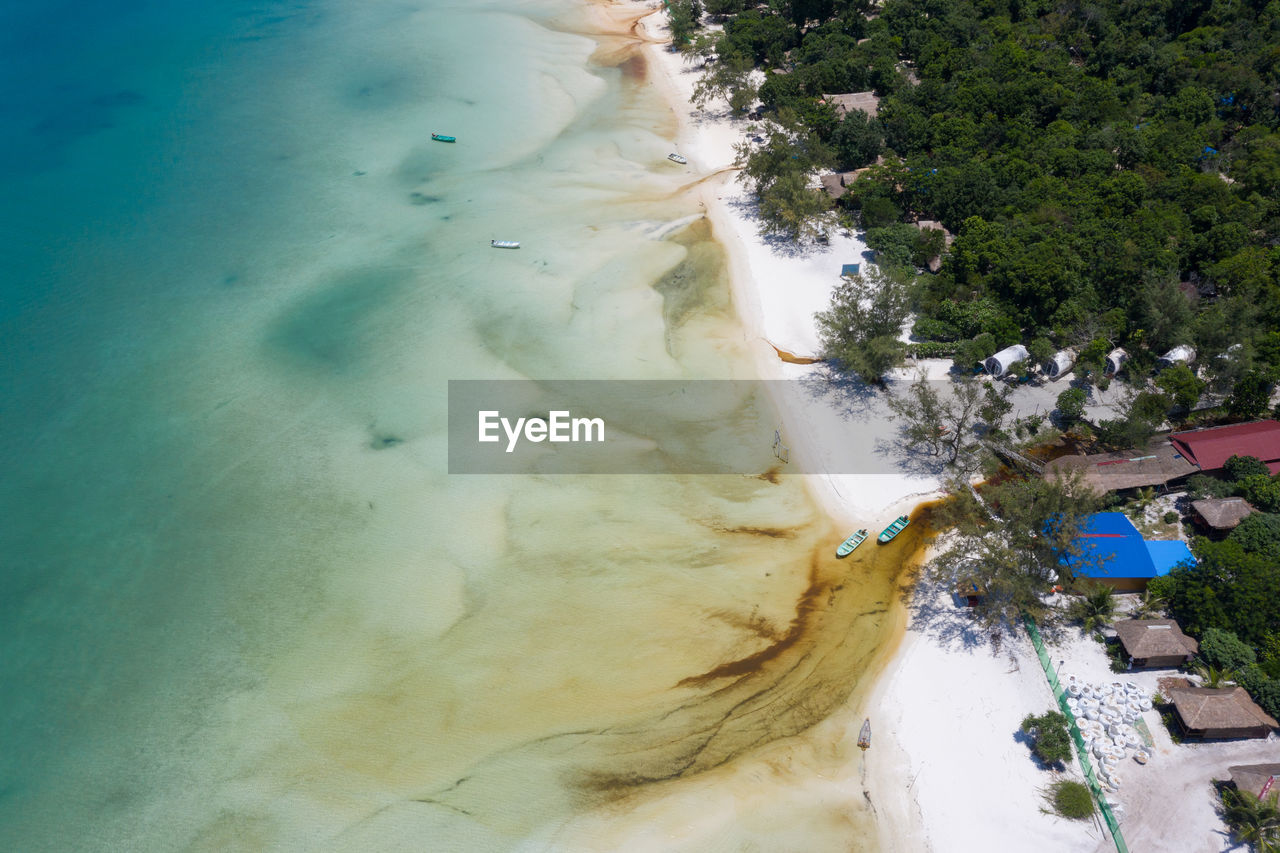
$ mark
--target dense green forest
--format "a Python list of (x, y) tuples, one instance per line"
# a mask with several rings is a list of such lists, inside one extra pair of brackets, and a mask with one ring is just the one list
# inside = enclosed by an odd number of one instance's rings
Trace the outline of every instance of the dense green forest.
[[(774, 0), (766, 4), (679, 0), (670, 5), (677, 38), (692, 59), (708, 59), (698, 98), (724, 97), (744, 114), (757, 100), (756, 140), (741, 149), (744, 174), (759, 196), (767, 228), (804, 238), (803, 221), (822, 223), (829, 206), (811, 180), (821, 171), (866, 169), (835, 204), (836, 212), (863, 229), (883, 260), (917, 267), (928, 252), (909, 223), (931, 218), (955, 234), (937, 275), (912, 270), (917, 338), (940, 343), (935, 352), (962, 352), (1022, 342), (1041, 352), (1071, 345), (1088, 355), (1076, 376), (1101, 381), (1101, 355), (1115, 345), (1130, 351), (1129, 376), (1143, 380), (1166, 349), (1188, 343), (1199, 353), (1197, 372), (1211, 390), (1226, 393), (1247, 376), (1246, 388), (1270, 390), (1280, 368), (1280, 249), (1280, 3), (1172, 0), (1027, 0), (887, 0), (879, 4), (833, 0)], [(822, 94), (872, 91), (880, 98), (877, 116), (854, 110), (841, 118)]]

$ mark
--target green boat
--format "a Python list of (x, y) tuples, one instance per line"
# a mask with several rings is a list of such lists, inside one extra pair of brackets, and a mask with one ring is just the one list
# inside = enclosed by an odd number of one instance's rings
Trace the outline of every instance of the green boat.
[(865, 529), (860, 529), (844, 541), (838, 548), (836, 552), (837, 557), (844, 557), (851, 553), (867, 538), (869, 532)]
[(437, 133), (432, 133), (431, 136), (432, 140), (449, 143), (456, 143), (456, 137)]
[(904, 529), (909, 525), (909, 516), (903, 515), (900, 516), (879, 534), (878, 540), (880, 544), (887, 543), (893, 539)]

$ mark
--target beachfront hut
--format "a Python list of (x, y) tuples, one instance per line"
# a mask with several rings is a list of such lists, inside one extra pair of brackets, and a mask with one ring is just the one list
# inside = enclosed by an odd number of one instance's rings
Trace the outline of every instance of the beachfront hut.
[(1073, 367), (1078, 353), (1073, 349), (1066, 349), (1058, 352), (1042, 366), (1043, 373), (1051, 380), (1056, 380), (1067, 374)]
[(1257, 511), (1247, 501), (1239, 497), (1195, 500), (1191, 505), (1195, 519), (1204, 527), (1214, 532), (1223, 533), (1235, 528), (1242, 520)]
[(1107, 355), (1105, 361), (1105, 373), (1108, 375), (1114, 375), (1118, 373), (1129, 359), (1127, 352), (1121, 348), (1116, 348)]
[(1057, 458), (1046, 464), (1043, 475), (1047, 478), (1068, 476), (1078, 471), (1084, 485), (1099, 494), (1104, 494), (1154, 486), (1163, 487), (1181, 481), (1200, 470), (1194, 461), (1188, 459), (1168, 441), (1164, 440), (1142, 450), (1130, 450), (1087, 455), (1077, 454)]
[(1003, 376), (1013, 364), (1024, 361), (1030, 356), (1026, 347), (1020, 344), (1016, 344), (1002, 350), (987, 358), (984, 362), (984, 367), (987, 373), (996, 378)]
[(1135, 668), (1169, 668), (1178, 667), (1190, 661), (1198, 651), (1198, 643), (1192, 638), (1184, 634), (1174, 619), (1127, 619), (1116, 621), (1113, 625), (1121, 646)]
[(1185, 542), (1178, 540), (1145, 540), (1126, 515), (1117, 511), (1091, 514), (1084, 522), (1080, 535), (1074, 541), (1076, 553), (1063, 554), (1063, 563), (1075, 577), (1092, 578), (1120, 592), (1143, 591), (1151, 578), (1165, 575), (1180, 564), (1194, 564), (1195, 560)]
[(1167, 691), (1184, 737), (1225, 739), (1266, 738), (1279, 724), (1256, 704), (1241, 686), (1226, 688), (1174, 688)]
[(1274, 797), (1280, 785), (1280, 763), (1261, 764), (1232, 766), (1228, 768), (1230, 780), (1238, 790), (1245, 791), (1261, 797), (1263, 790), (1267, 790), (1267, 798)]
[(853, 184), (862, 170), (857, 170), (848, 172), (826, 174), (821, 176), (820, 181), (827, 195), (834, 200), (840, 199), (845, 193), (847, 188)]
[(820, 101), (829, 104), (833, 107), (838, 118), (842, 118), (848, 113), (855, 110), (860, 110), (873, 118), (878, 115), (879, 97), (872, 91), (864, 91), (855, 93), (823, 94)]
[(1157, 361), (1157, 366), (1162, 369), (1178, 364), (1188, 364), (1195, 361), (1196, 355), (1196, 351), (1192, 347), (1184, 345), (1178, 345), (1167, 352)]

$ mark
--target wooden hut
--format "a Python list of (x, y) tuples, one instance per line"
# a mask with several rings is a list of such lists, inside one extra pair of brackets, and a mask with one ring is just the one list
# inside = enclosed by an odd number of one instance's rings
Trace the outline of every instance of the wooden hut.
[(1191, 660), (1198, 651), (1198, 642), (1182, 632), (1177, 622), (1171, 619), (1130, 619), (1116, 621), (1113, 626), (1123, 649), (1135, 668), (1165, 668), (1178, 667)]
[(1174, 706), (1175, 714), (1185, 737), (1223, 739), (1266, 738), (1279, 724), (1256, 704), (1241, 686), (1226, 688), (1177, 688), (1169, 691), (1169, 699)]
[(1233, 529), (1244, 519), (1257, 511), (1247, 501), (1239, 497), (1204, 499), (1192, 502), (1191, 507), (1196, 521), (1213, 532), (1224, 533)]

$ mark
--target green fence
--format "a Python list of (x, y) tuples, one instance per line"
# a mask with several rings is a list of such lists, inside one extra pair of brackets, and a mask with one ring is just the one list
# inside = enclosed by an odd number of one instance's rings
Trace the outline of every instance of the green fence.
[(1059, 680), (1034, 619), (1026, 614), (1024, 621), (1061, 712), (1067, 717), (1071, 737), (1075, 744), (1079, 757), (1079, 761), (1089, 787), (1106, 824), (1113, 837), (1118, 853), (1129, 853), (1121, 832), (1116, 818), (1105, 797), (1092, 766), (1083, 738), (1075, 717), (1066, 703), (1066, 693)]

